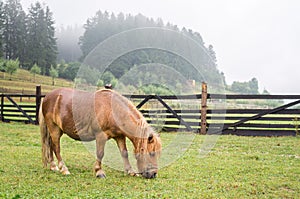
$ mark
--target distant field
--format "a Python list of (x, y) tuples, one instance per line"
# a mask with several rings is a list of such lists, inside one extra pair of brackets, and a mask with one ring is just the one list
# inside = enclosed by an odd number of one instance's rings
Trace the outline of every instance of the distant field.
[(34, 76), (29, 71), (21, 69), (18, 69), (16, 73), (12, 75), (11, 79), (10, 81), (10, 77), (11, 76), (6, 73), (0, 72), (0, 93), (12, 93), (35, 94), (35, 89), (36, 85), (42, 85), (42, 93), (46, 93), (58, 87), (71, 87), (73, 86), (73, 82), (58, 78), (55, 78), (55, 84), (53, 87), (52, 82), (52, 78), (47, 76), (37, 75), (36, 76), (34, 81)]
[[(62, 154), (72, 174), (68, 176), (63, 176), (58, 173), (53, 173), (42, 168), (41, 159), (41, 150), (38, 126), (10, 123), (0, 123), (0, 198), (300, 198), (300, 137), (252, 137), (220, 136), (211, 152), (205, 157), (200, 159), (199, 150), (203, 142), (208, 137), (186, 133), (186, 137), (192, 137), (192, 144), (180, 159), (168, 166), (160, 169), (158, 179), (148, 180), (138, 177), (130, 177), (123, 174), (123, 172), (114, 170), (106, 166), (105, 170), (107, 175), (107, 179), (96, 179), (93, 174), (92, 169), (94, 158), (81, 143), (72, 140), (65, 136), (62, 140)], [(165, 150), (170, 143), (175, 140), (178, 134), (172, 133), (162, 133), (161, 135)], [(109, 158), (109, 152), (104, 155)]]

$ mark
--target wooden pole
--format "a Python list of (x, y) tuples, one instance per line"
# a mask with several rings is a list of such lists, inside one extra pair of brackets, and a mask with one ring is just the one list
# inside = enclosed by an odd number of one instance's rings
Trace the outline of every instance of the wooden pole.
[(38, 124), (39, 118), (39, 110), (41, 103), (41, 86), (39, 85), (37, 86), (36, 87), (36, 115), (35, 119), (36, 119), (35, 123)]
[(204, 82), (202, 82), (202, 86), (201, 103), (201, 129), (200, 133), (204, 135), (205, 135), (207, 131), (206, 132), (207, 124), (206, 116), (207, 114), (207, 84)]
[(4, 122), (5, 121), (4, 117), (3, 113), (4, 115), (4, 94), (1, 94), (1, 121)]

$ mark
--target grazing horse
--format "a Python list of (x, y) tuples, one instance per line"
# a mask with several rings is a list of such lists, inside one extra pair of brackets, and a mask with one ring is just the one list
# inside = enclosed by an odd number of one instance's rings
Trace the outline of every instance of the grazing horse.
[[(125, 172), (131, 175), (136, 175), (131, 166), (128, 159), (128, 152), (126, 146), (126, 137), (132, 142), (139, 172), (144, 178), (155, 178), (158, 171), (157, 159), (161, 150), (161, 141), (159, 135), (151, 128), (142, 115), (129, 100), (116, 92), (108, 89), (99, 90), (93, 93), (66, 88), (61, 88), (53, 91), (46, 95), (40, 107), (39, 119), (42, 142), (42, 151), (43, 163), (46, 168), (50, 163), (50, 169), (54, 171), (60, 170), (64, 174), (71, 174), (63, 161), (60, 152), (60, 139), (63, 133), (76, 140), (87, 141), (96, 140), (96, 162), (94, 168), (96, 176), (102, 178), (106, 177), (101, 165), (102, 159), (104, 155), (104, 149), (106, 141), (113, 137), (116, 142), (124, 162), (124, 166)], [(58, 168), (55, 162), (53, 152), (58, 160)]]

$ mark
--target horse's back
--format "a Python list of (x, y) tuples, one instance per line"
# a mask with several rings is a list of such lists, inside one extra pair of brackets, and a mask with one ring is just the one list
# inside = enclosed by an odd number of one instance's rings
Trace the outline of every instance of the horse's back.
[(115, 137), (126, 132), (136, 132), (137, 127), (146, 122), (142, 115), (128, 99), (114, 91), (105, 89), (97, 91), (93, 93), (66, 88), (60, 88), (62, 89), (57, 89), (46, 95), (43, 104), (43, 115), (48, 123), (57, 125), (62, 131), (74, 139), (86, 140), (90, 140), (94, 139), (96, 133), (106, 131), (109, 137)]
[(94, 116), (93, 97), (93, 93), (66, 88), (59, 88), (61, 89), (56, 89), (46, 95), (42, 105), (43, 114), (45, 118), (47, 125), (55, 125), (59, 127), (62, 132), (77, 140), (93, 140), (95, 132), (99, 130), (98, 126), (95, 121)]

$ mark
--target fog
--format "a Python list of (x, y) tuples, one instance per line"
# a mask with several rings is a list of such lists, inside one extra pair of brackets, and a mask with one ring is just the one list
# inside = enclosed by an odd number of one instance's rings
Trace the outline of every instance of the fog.
[[(87, 18), (94, 16), (97, 10), (113, 12), (117, 13), (121, 12), (134, 15), (140, 13), (148, 17), (157, 18), (162, 18), (164, 22), (170, 22), (179, 26), (188, 28), (201, 34), (206, 44), (212, 44), (217, 54), (218, 64), (218, 69), (225, 73), (227, 83), (230, 84), (234, 81), (247, 81), (254, 77), (258, 78), (260, 90), (266, 89), (273, 94), (285, 93), (294, 94), (300, 94), (300, 85), (298, 82), (300, 74), (300, 24), (300, 1), (294, 0), (283, 1), (281, 0), (245, 0), (241, 1), (237, 0), (229, 0), (225, 1), (213, 0), (208, 1), (200, 0), (154, 0), (150, 1), (142, 0), (126, 0), (128, 1), (114, 0), (107, 1), (99, 0), (87, 0), (83, 1), (63, 0), (48, 0), (40, 2), (45, 2), (53, 13), (57, 26), (64, 25), (82, 25), (86, 22)], [(21, 0), (24, 10), (26, 10), (34, 0)]]

